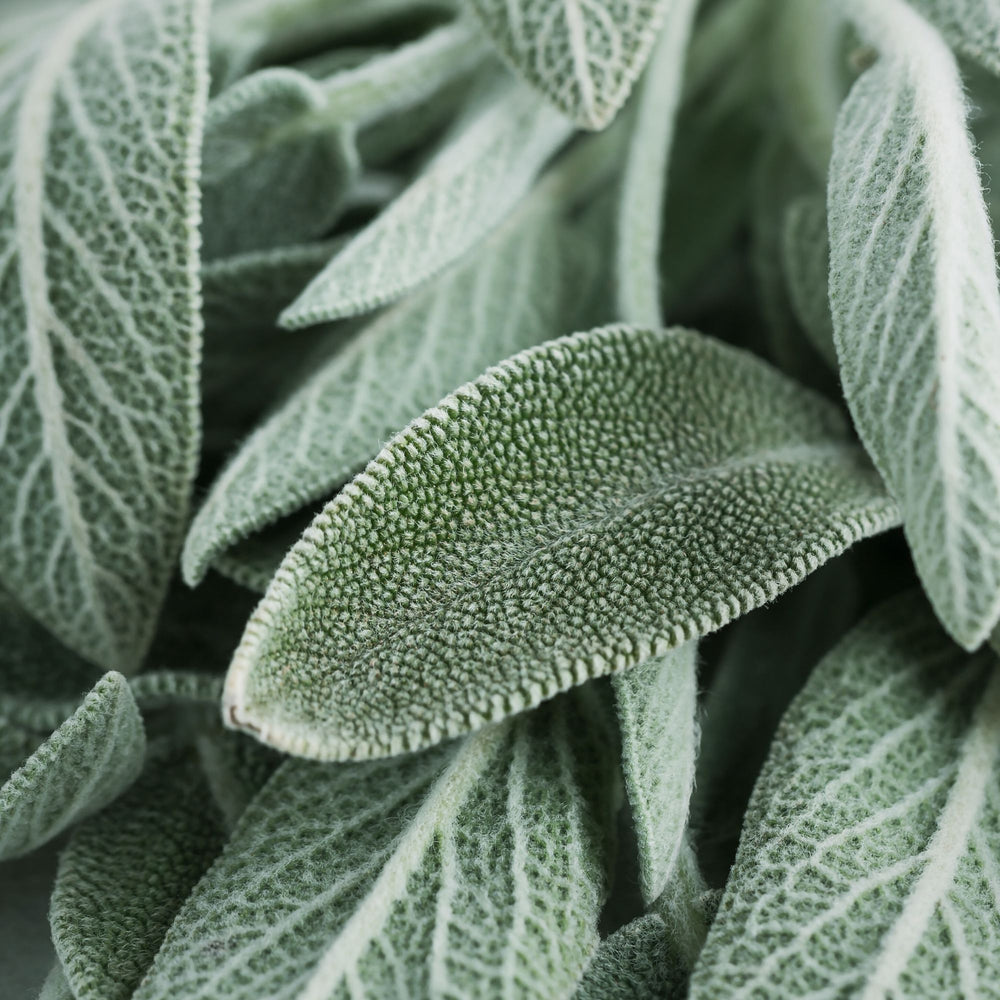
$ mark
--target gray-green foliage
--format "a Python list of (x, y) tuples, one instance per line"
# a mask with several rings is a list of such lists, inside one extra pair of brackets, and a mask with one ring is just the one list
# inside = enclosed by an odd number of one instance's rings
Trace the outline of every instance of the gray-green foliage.
[(842, 382), (858, 431), (899, 502), (918, 573), (940, 618), (955, 639), (971, 650), (980, 644), (996, 625), (1000, 610), (1000, 342), (1000, 305), (992, 235), (965, 120), (965, 104), (955, 60), (939, 35), (902, 0), (856, 0), (850, 4), (862, 32), (879, 51), (878, 61), (856, 81), (838, 116), (828, 194), (831, 253), (830, 296)]
[(897, 513), (832, 407), (750, 357), (692, 332), (608, 327), (524, 351), (446, 398), (404, 429), (316, 518), (284, 561), (249, 624), (226, 681), (225, 711), (230, 720), (282, 750), (324, 759), (369, 757), (415, 749), (526, 708), (587, 678), (631, 666), (705, 633), (772, 598), (853, 542), (895, 524)]
[(597, 918), (605, 890), (608, 860), (603, 807), (613, 775), (609, 766), (610, 731), (592, 692), (584, 691), (531, 714), (488, 728), (460, 742), (400, 759), (331, 767), (297, 760), (284, 764), (246, 811), (224, 852), (186, 904), (137, 995), (137, 1000), (183, 997), (286, 998), (515, 995), (542, 998), (570, 997), (597, 940)]
[(142, 766), (145, 744), (144, 726), (126, 679), (119, 673), (108, 673), (98, 682), (77, 710), (15, 770), (0, 788), (0, 858), (18, 857), (53, 838), (80, 818), (105, 806), (136, 778)]
[(0, 66), (0, 450), (0, 579), (54, 635), (101, 666), (132, 671), (148, 643), (183, 526), (198, 451), (198, 153), (205, 92), (205, 3), (200, 0), (90, 0), (62, 19), (51, 35)]
[(974, 0), (913, 0), (913, 6), (923, 13), (961, 53), (975, 60), (996, 74), (1000, 74), (1000, 11), (993, 3)]
[(988, 997), (996, 991), (1000, 921), (996, 859), (1000, 826), (1000, 675), (994, 652), (967, 655), (947, 639), (921, 598), (908, 594), (875, 611), (824, 659), (782, 722), (773, 749), (754, 790), (733, 872), (693, 980), (693, 998), (747, 997), (764, 994), (791, 998), (833, 994), (863, 997)]

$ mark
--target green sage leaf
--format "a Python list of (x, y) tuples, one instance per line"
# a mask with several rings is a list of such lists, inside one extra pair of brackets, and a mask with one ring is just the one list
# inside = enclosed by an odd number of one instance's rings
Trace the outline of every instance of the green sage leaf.
[(460, 124), (419, 176), (376, 220), (360, 232), (313, 281), (282, 316), (281, 323), (291, 329), (365, 312), (397, 299), (465, 254), (510, 213), (531, 185), (542, 166), (568, 138), (572, 128), (558, 113), (541, 103), (532, 91), (513, 82), (504, 82), (495, 87)]
[(735, 866), (692, 982), (693, 1000), (765, 994), (793, 998), (828, 994), (869, 998), (894, 996), (979, 997), (994, 992), (1000, 921), (996, 860), (1000, 842), (1000, 677), (994, 653), (965, 654), (943, 634), (922, 599), (910, 593), (876, 610), (822, 662), (783, 720), (750, 805)]
[(223, 989), (231, 998), (290, 997), (308, 1000), (351, 994), (357, 998), (516, 995), (549, 999), (570, 996), (595, 945), (606, 872), (602, 828), (587, 798), (608, 796), (609, 731), (586, 702), (575, 696), (472, 736), (460, 744), (388, 761), (332, 767), (297, 760), (284, 763), (243, 816), (229, 844), (180, 913), (135, 1000), (216, 998)]
[(125, 677), (114, 672), (104, 675), (78, 708), (8, 779), (0, 789), (0, 859), (21, 856), (54, 837), (82, 817), (97, 810), (118, 796), (139, 775), (146, 746), (142, 721)]
[(659, 29), (674, 0), (600, 0), (591, 4), (576, 0), (466, 0), (506, 61), (519, 73), (582, 128), (601, 129), (608, 125), (623, 105), (651, 53)]
[(128, 1000), (149, 967), (173, 919), (193, 887), (221, 849), (224, 839), (222, 817), (213, 806), (195, 758), (184, 756), (156, 762), (119, 801), (77, 827), (61, 855), (49, 916), (56, 952), (76, 1000)]
[(73, 9), (39, 50), (31, 50), (0, 78), (0, 352), (0, 456), (0, 578), (32, 614), (67, 645), (103, 667), (133, 671), (148, 645), (183, 528), (198, 448), (197, 364), (200, 328), (197, 272), (198, 154), (207, 80), (205, 65), (205, 4), (200, 0), (92, 0)]
[(966, 648), (975, 648), (987, 637), (1000, 616), (1000, 337), (1000, 309), (993, 239), (966, 125), (964, 95), (954, 59), (937, 32), (902, 0), (855, 0), (851, 5), (862, 33), (882, 54), (855, 83), (838, 119), (828, 194), (831, 255), (830, 297), (844, 392), (861, 437), (901, 507), (905, 532), (922, 582), (945, 628)]
[(913, 5), (942, 32), (948, 42), (960, 52), (984, 66), (995, 74), (1000, 74), (1000, 11), (991, 3), (983, 3), (972, 0), (913, 0)]
[(251, 620), (228, 675), (224, 707), (229, 721), (282, 750), (323, 759), (361, 758), (412, 750), (520, 711), (584, 680), (649, 660), (771, 599), (856, 540), (896, 523), (896, 511), (873, 471), (851, 444), (836, 409), (748, 355), (692, 332), (609, 327), (552, 342), (517, 355), (448, 397), (401, 432), (320, 514), (286, 558)]

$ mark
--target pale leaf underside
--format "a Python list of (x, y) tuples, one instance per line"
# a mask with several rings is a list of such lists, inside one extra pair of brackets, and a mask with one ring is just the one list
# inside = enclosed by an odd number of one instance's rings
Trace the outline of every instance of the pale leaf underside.
[(205, 4), (198, 0), (97, 0), (75, 7), (47, 39), (38, 58), (18, 64), (0, 83), (0, 577), (36, 617), (70, 646), (102, 666), (133, 670), (148, 642), (182, 531), (198, 446), (197, 360), (200, 327), (197, 278), (198, 154), (205, 91)]
[(869, 1000), (935, 997), (971, 1000), (993, 996), (1000, 972), (1000, 758), (1000, 675), (994, 653), (964, 654), (942, 633), (922, 598), (908, 594), (875, 611), (821, 663), (784, 719), (753, 795), (733, 873), (694, 977), (692, 998), (718, 1000), (765, 995), (787, 997), (851, 996)]
[(527, 350), (457, 391), (403, 430), (322, 512), (287, 556), (250, 622), (227, 678), (225, 717), (278, 748), (323, 759), (378, 756), (418, 748), (522, 710), (592, 676), (641, 663), (768, 601), (856, 540), (894, 524), (897, 513), (832, 407), (749, 356), (691, 332), (608, 327)]

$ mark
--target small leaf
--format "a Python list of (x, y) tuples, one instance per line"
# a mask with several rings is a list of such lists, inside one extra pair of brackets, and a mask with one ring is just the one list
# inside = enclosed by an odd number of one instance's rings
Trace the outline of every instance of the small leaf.
[(696, 713), (696, 643), (691, 642), (645, 664), (613, 677), (622, 743), (622, 763), (639, 848), (640, 882), (644, 901), (648, 906), (661, 896), (674, 873), (686, 830), (697, 753)]
[(975, 0), (913, 0), (913, 5), (942, 32), (949, 43), (961, 53), (981, 64), (995, 74), (1000, 75), (1000, 12), (994, 4)]
[(833, 995), (869, 998), (896, 996), (963, 998), (991, 995), (996, 982), (1000, 916), (996, 860), (1000, 844), (1000, 677), (994, 653), (964, 654), (940, 630), (923, 601), (911, 593), (876, 610), (823, 661), (785, 716), (751, 802), (735, 866), (693, 980), (692, 1000), (765, 995), (792, 998)]
[(856, 540), (893, 525), (897, 512), (831, 406), (747, 355), (692, 332), (609, 327), (526, 350), (449, 396), (395, 437), (374, 461), (325, 508), (286, 558), (250, 623), (227, 677), (226, 718), (279, 749), (321, 759), (365, 758), (416, 749), (522, 710), (582, 681), (649, 660), (771, 599)]
[(625, 101), (649, 57), (661, 25), (674, 0), (466, 0), (507, 62), (582, 128), (601, 129), (608, 125)]
[(61, 856), (50, 909), (50, 923), (57, 953), (76, 1000), (128, 1000), (151, 963), (178, 909), (224, 844), (222, 817), (208, 799), (208, 790), (193, 758), (179, 758), (158, 762), (120, 800), (76, 829)]
[(416, 180), (376, 220), (360, 232), (283, 314), (281, 324), (294, 329), (368, 311), (399, 298), (464, 255), (505, 218), (527, 192), (541, 167), (569, 137), (572, 128), (558, 113), (541, 104), (533, 92), (513, 82), (503, 82), (492, 88), (467, 119), (463, 120)]
[(665, 22), (641, 84), (636, 121), (624, 169), (617, 238), (618, 242), (617, 276), (619, 317), (630, 322), (658, 326), (663, 325), (658, 271), (665, 186), (673, 141), (675, 120), (681, 95), (685, 53), (698, 0), (670, 0)]
[(822, 197), (814, 195), (803, 195), (790, 203), (786, 209), (782, 237), (782, 252), (789, 297), (795, 315), (814, 348), (834, 369), (838, 365), (829, 300), (829, 242), (827, 228), (825, 203)]
[(588, 795), (606, 799), (611, 778), (608, 728), (585, 700), (574, 696), (470, 737), (462, 743), (388, 761), (332, 767), (296, 760), (285, 762), (242, 817), (229, 844), (182, 910), (135, 1000), (213, 999), (223, 992), (234, 1000), (281, 996), (312, 1000), (349, 993), (357, 998), (514, 995), (549, 999), (570, 996), (596, 941), (607, 859)]
[(475, 254), (361, 330), (312, 375), (245, 443), (215, 483), (191, 527), (183, 556), (184, 578), (193, 585), (204, 575), (210, 564), (230, 546), (311, 502), (322, 500), (366, 466), (385, 440), (453, 388), (516, 351), (571, 330), (576, 305), (572, 246), (560, 231), (557, 217), (526, 204), (491, 236)]
[(315, 516), (315, 509), (306, 508), (254, 533), (214, 556), (211, 565), (218, 573), (261, 596), (265, 593), (280, 564)]
[(922, 582), (941, 621), (956, 640), (970, 650), (985, 640), (1000, 616), (1000, 310), (993, 239), (965, 120), (965, 100), (955, 61), (937, 32), (901, 0), (858, 0), (853, 5), (861, 32), (882, 55), (855, 83), (838, 119), (828, 195), (831, 254), (830, 297), (844, 392), (860, 436), (901, 507), (905, 532)]
[(113, 672), (105, 675), (87, 696), (76, 712), (17, 769), (0, 789), (0, 859), (21, 856), (55, 836), (82, 817), (97, 810), (116, 798), (137, 776), (142, 765), (145, 743), (142, 720), (124, 676)]
[(26, 608), (67, 645), (102, 667), (134, 671), (148, 645), (184, 525), (198, 451), (197, 363), (200, 335), (198, 280), (198, 152), (207, 81), (205, 65), (206, 4), (200, 0), (93, 0), (73, 8), (37, 52), (30, 48), (0, 78), (0, 400), (0, 578)]

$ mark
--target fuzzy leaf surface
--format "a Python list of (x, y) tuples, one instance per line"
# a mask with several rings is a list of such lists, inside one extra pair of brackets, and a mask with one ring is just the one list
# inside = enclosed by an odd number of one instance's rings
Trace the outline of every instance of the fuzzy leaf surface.
[(469, 737), (461, 743), (389, 761), (331, 767), (297, 760), (284, 763), (246, 812), (224, 852), (184, 906), (136, 1000), (216, 998), (222, 989), (231, 1000), (412, 997), (438, 996), (491, 997), (510, 993), (542, 1000), (570, 996), (597, 941), (597, 919), (604, 893), (605, 865), (602, 830), (587, 796), (606, 798), (611, 777), (606, 761), (610, 748), (608, 727), (582, 698), (574, 697)]
[(51, 839), (80, 818), (99, 809), (118, 796), (136, 778), (142, 766), (145, 744), (144, 725), (126, 679), (118, 673), (108, 673), (99, 681), (74, 714), (21, 765), (0, 789), (0, 860), (20, 856)]
[(497, 83), (460, 123), (413, 183), (382, 213), (340, 252), (282, 315), (282, 324), (292, 329), (366, 312), (395, 300), (461, 257), (501, 222), (527, 192), (539, 171), (571, 134), (571, 125), (558, 113), (540, 101), (531, 90), (513, 81)]
[(505, 60), (519, 73), (582, 128), (601, 129), (608, 125), (623, 105), (647, 61), (666, 13), (677, 0), (486, 0), (466, 0)]
[(769, 600), (855, 541), (894, 524), (897, 512), (833, 407), (750, 356), (690, 331), (609, 327), (550, 342), (515, 356), (449, 396), (401, 432), (320, 514), (286, 558), (250, 621), (227, 677), (225, 717), (279, 749), (321, 759), (363, 758), (414, 750), (524, 709), (591, 677), (642, 663)]
[(838, 118), (828, 192), (831, 255), (830, 298), (843, 388), (859, 434), (900, 505), (906, 535), (922, 583), (947, 631), (963, 646), (974, 649), (988, 636), (1000, 615), (1000, 309), (993, 238), (965, 119), (965, 99), (954, 58), (937, 32), (901, 0), (857, 0), (851, 4), (863, 35), (882, 55), (854, 84)]
[(205, 3), (199, 0), (95, 0), (75, 7), (36, 51), (30, 48), (0, 73), (0, 505), (0, 579), (64, 643), (103, 667), (134, 670), (148, 643), (182, 533), (197, 459), (199, 425), (197, 360), (200, 349), (198, 265), (198, 169), (201, 121), (207, 89)]
[(879, 607), (822, 661), (784, 718), (750, 804), (736, 863), (692, 983), (694, 1000), (769, 995), (793, 998), (830, 994), (872, 999), (893, 997), (979, 998), (993, 995), (1000, 970), (997, 853), (1000, 846), (1000, 677), (995, 654), (987, 650), (969, 656), (947, 639), (921, 596), (910, 593)]
[(212, 487), (190, 530), (183, 557), (184, 576), (192, 585), (202, 577), (214, 559), (241, 540), (311, 502), (324, 499), (363, 468), (378, 452), (381, 444), (451, 389), (519, 350), (571, 330), (577, 293), (568, 239), (560, 239), (558, 219), (525, 205), (471, 257), (362, 329), (313, 374), (244, 444)]
[(76, 829), (61, 856), (50, 908), (50, 923), (57, 953), (76, 1000), (128, 1000), (149, 967), (178, 909), (224, 844), (222, 815), (211, 805), (209, 792), (193, 755), (156, 762), (120, 800)]
[(697, 701), (696, 642), (690, 642), (641, 666), (623, 672), (613, 677), (622, 747), (622, 763), (639, 850), (641, 892), (647, 907), (661, 896), (673, 874), (686, 829), (697, 755), (696, 708)]
[(913, 0), (913, 5), (940, 30), (950, 44), (961, 53), (978, 62), (994, 73), (1000, 75), (1000, 11), (994, 3), (977, 0)]

